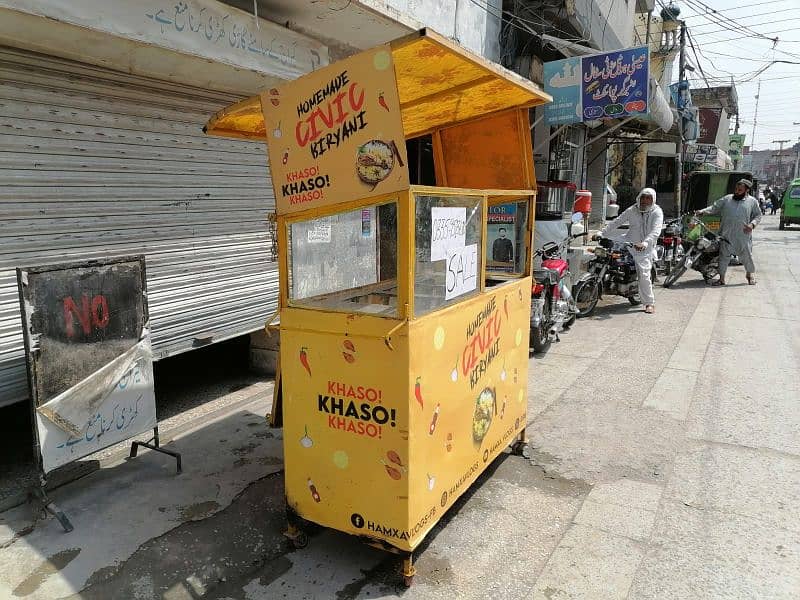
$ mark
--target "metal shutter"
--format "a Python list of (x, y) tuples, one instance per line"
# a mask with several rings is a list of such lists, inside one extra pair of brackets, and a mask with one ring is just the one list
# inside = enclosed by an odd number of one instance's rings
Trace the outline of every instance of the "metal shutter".
[(215, 341), (256, 330), (276, 308), (278, 284), (277, 264), (271, 261), (271, 241), (265, 217), (275, 207), (264, 145), (205, 136), (200, 128), (214, 112), (239, 99), (231, 95), (124, 74), (101, 68), (0, 46), (0, 406), (28, 397), (15, 271), (19, 265), (141, 253), (146, 255), (152, 334), (156, 359), (191, 349), (198, 333), (212, 333)]
[(592, 192), (592, 209), (590, 217), (590, 221), (595, 224), (604, 224), (606, 212), (606, 191), (607, 147), (607, 138), (601, 138), (586, 147), (586, 159), (587, 163), (586, 172), (586, 189)]

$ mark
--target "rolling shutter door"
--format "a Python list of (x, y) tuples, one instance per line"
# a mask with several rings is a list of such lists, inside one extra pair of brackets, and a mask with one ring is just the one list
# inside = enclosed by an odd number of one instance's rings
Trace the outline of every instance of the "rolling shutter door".
[(107, 69), (0, 47), (0, 320), (0, 406), (28, 397), (15, 271), (16, 266), (133, 254), (146, 254), (152, 337), (156, 359), (192, 349), (197, 334), (212, 334), (215, 342), (261, 328), (277, 306), (278, 278), (265, 216), (274, 209), (274, 197), (266, 166), (266, 151), (262, 144), (206, 137), (201, 129), (211, 114), (239, 99), (233, 96), (115, 72)]
[(604, 224), (606, 212), (606, 194), (607, 142), (607, 138), (602, 138), (587, 146), (586, 153), (587, 166), (586, 171), (586, 189), (592, 192), (592, 208), (590, 217), (590, 221), (595, 224)]

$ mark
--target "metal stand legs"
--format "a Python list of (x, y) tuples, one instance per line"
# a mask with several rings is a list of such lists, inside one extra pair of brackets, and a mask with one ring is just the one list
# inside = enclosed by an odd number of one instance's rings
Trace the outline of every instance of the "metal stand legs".
[(180, 453), (168, 450), (161, 447), (160, 448), (158, 427), (157, 426), (153, 429), (154, 433), (152, 440), (152, 444), (148, 442), (134, 441), (131, 446), (130, 458), (135, 458), (137, 455), (139, 446), (174, 457), (176, 459), (177, 467), (177, 474), (182, 474), (182, 459)]
[(45, 491), (45, 486), (46, 482), (42, 476), (40, 486), (33, 488), (31, 495), (32, 496), (41, 503), (45, 511), (46, 511), (57, 519), (66, 533), (72, 532), (74, 528), (66, 515), (62, 510), (58, 508), (56, 504), (50, 500)]

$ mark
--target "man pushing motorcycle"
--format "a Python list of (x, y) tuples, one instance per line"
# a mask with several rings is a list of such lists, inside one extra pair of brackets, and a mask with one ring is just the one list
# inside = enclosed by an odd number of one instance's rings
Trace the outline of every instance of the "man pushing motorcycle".
[(656, 243), (662, 228), (664, 218), (662, 209), (656, 204), (656, 191), (651, 188), (643, 188), (637, 197), (635, 204), (628, 208), (598, 234), (593, 239), (604, 237), (613, 239), (623, 225), (628, 224), (630, 228), (620, 236), (618, 240), (633, 243), (632, 252), (638, 276), (639, 294), (641, 301), (645, 306), (644, 312), (651, 315), (655, 310), (655, 300), (651, 276), (651, 270), (656, 254)]
[(752, 231), (761, 222), (762, 214), (757, 200), (748, 193), (752, 187), (753, 183), (745, 178), (736, 183), (734, 194), (729, 194), (719, 199), (710, 207), (695, 212), (695, 215), (720, 215), (720, 234), (724, 240), (721, 244), (719, 260), (719, 280), (711, 285), (726, 285), (726, 273), (732, 254), (735, 254), (744, 265), (746, 270), (746, 278), (749, 285), (756, 285), (755, 268), (752, 253)]

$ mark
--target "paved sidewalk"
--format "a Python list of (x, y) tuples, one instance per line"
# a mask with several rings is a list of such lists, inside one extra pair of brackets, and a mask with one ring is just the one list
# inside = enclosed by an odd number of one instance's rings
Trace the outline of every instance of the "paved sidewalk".
[(175, 478), (169, 460), (153, 453), (104, 469), (56, 491), (56, 499), (73, 517), (77, 531), (65, 536), (52, 519), (33, 523), (23, 507), (0, 515), (0, 598), (156, 599), (223, 598), (240, 600), (392, 598), (437, 599), (795, 599), (800, 583), (800, 230), (779, 232), (775, 217), (766, 217), (755, 235), (760, 284), (747, 287), (741, 266), (731, 269), (728, 288), (709, 288), (692, 272), (671, 290), (657, 289), (657, 313), (651, 316), (617, 298), (604, 299), (593, 318), (579, 321), (545, 356), (531, 358), (528, 429), (533, 449), (531, 460), (503, 455), (430, 534), (417, 558), (418, 575), (410, 591), (399, 586), (398, 559), (331, 530), (315, 532), (307, 549), (291, 551), (280, 535), (284, 516), (280, 435), (264, 428), (264, 399), (182, 435), (173, 443), (183, 451), (187, 473)]

